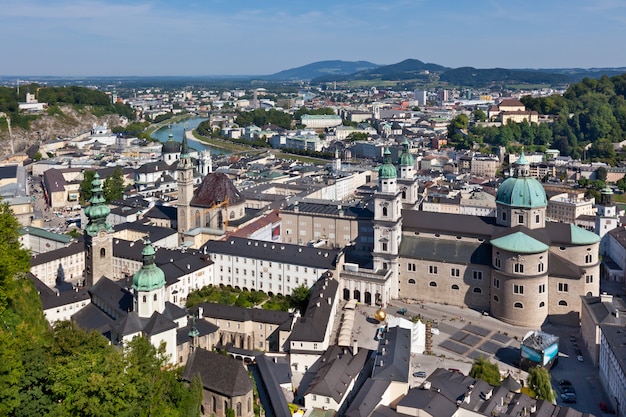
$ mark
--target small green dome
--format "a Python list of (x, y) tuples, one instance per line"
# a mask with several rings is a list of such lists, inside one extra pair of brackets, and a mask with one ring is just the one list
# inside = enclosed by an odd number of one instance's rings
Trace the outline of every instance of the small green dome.
[(523, 152), (516, 163), (515, 176), (504, 181), (498, 190), (496, 197), (496, 203), (506, 205), (511, 207), (528, 208), (547, 207), (547, 199), (545, 191), (540, 182), (535, 178), (529, 176), (529, 163)]
[(150, 291), (161, 288), (165, 286), (165, 275), (163, 271), (155, 265), (154, 261), (155, 255), (155, 251), (151, 244), (150, 240), (146, 238), (145, 246), (142, 251), (143, 263), (142, 268), (134, 274), (133, 279), (132, 288), (138, 291)]
[(391, 152), (387, 147), (384, 152), (384, 160), (383, 165), (380, 166), (379, 171), (379, 179), (392, 179), (397, 177), (397, 171), (395, 166), (391, 162)]
[(403, 151), (400, 156), (398, 162), (400, 166), (413, 166), (414, 164), (414, 159), (413, 155), (409, 152), (409, 144), (407, 140), (405, 139), (403, 143)]

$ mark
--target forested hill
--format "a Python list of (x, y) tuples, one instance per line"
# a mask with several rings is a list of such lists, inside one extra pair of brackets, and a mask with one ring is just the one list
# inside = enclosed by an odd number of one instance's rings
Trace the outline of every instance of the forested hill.
[(570, 77), (564, 74), (550, 73), (534, 70), (518, 70), (498, 68), (488, 69), (478, 69), (471, 67), (464, 67), (453, 69), (443, 72), (440, 76), (440, 81), (453, 85), (472, 87), (478, 87), (493, 84), (547, 84), (551, 85), (566, 84), (570, 82)]
[(350, 74), (364, 70), (378, 67), (378, 65), (367, 61), (358, 61), (354, 62), (350, 61), (332, 60), (330, 61), (322, 61), (316, 62), (303, 66), (282, 71), (275, 74), (264, 76), (259, 78), (266, 80), (310, 80), (322, 76), (329, 75), (340, 76)]
[[(626, 74), (618, 76), (610, 77), (605, 76), (598, 79), (585, 79), (581, 82), (570, 85), (563, 96), (557, 95), (539, 98), (525, 97), (521, 99), (528, 110), (532, 110), (544, 115), (551, 115), (554, 121), (550, 123), (530, 124), (526, 122), (520, 123), (510, 123), (497, 127), (477, 123), (470, 126), (468, 117), (464, 115), (457, 116), (450, 125), (448, 131), (449, 143), (459, 149), (469, 149), (477, 144), (488, 153), (495, 146), (504, 146), (510, 151), (519, 152), (523, 146), (528, 151), (545, 151), (548, 147), (559, 149), (561, 154), (578, 159), (584, 156), (586, 160), (602, 161), (615, 166), (621, 159), (613, 144), (626, 140)], [(477, 109), (473, 115), (475, 120), (485, 119), (485, 114)], [(466, 130), (468, 134), (462, 134)]]

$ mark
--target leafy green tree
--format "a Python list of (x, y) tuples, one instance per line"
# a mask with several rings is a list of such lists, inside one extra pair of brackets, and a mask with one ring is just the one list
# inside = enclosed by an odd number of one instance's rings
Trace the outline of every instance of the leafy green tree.
[(0, 203), (0, 309), (1, 315), (9, 305), (9, 300), (13, 295), (14, 286), (11, 282), (30, 270), (30, 255), (29, 251), (22, 249), (19, 239), (19, 234), (20, 226), (9, 206), (7, 202)]
[(603, 181), (605, 182), (607, 178), (608, 172), (607, 168), (602, 166), (601, 166), (596, 169), (596, 180)]
[(501, 378), (499, 368), (497, 363), (493, 363), (486, 359), (481, 355), (473, 364), (469, 374), (470, 377), (482, 380), (493, 386), (499, 386), (501, 382)]
[(368, 134), (363, 132), (353, 132), (348, 135), (348, 136), (345, 141), (345, 142), (362, 141), (367, 141), (368, 139)]
[(531, 389), (537, 394), (537, 398), (552, 402), (555, 400), (555, 395), (550, 382), (550, 376), (548, 372), (545, 368), (541, 367), (534, 367), (529, 370), (527, 382)]
[(106, 201), (109, 203), (113, 201), (119, 200), (123, 198), (124, 190), (125, 189), (124, 182), (123, 172), (120, 167), (116, 167), (113, 172), (111, 176), (107, 176), (103, 188), (103, 193)]
[(95, 171), (84, 171), (83, 175), (84, 177), (79, 186), (79, 201), (82, 206), (85, 206), (92, 196), (92, 182), (94, 179)]
[(483, 122), (487, 120), (487, 116), (485, 112), (484, 111), (480, 109), (477, 109), (473, 112), (474, 120), (481, 122)]
[(617, 187), (621, 190), (624, 191), (626, 191), (626, 175), (620, 179), (616, 182)]
[(295, 288), (294, 288), (290, 297), (290, 304), (293, 308), (297, 309), (303, 313), (306, 309), (310, 294), (310, 289), (303, 284)]

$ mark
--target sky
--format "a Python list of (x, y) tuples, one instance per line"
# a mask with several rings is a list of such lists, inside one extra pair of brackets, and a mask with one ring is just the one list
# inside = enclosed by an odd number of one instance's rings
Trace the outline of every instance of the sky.
[(105, 76), (127, 75), (144, 76), (265, 75), (323, 60), (369, 61), (380, 65), (393, 64), (409, 58), (451, 67), (510, 68), (626, 67), (626, 0), (512, 0), (498, 1), (476, 0), (314, 0), (196, 0), (178, 1), (156, 0), (0, 0), (0, 75)]

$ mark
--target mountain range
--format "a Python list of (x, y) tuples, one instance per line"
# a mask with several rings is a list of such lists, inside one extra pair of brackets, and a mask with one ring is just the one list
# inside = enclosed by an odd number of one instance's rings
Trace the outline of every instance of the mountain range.
[(562, 85), (579, 81), (586, 77), (593, 78), (598, 78), (604, 75), (610, 76), (619, 75), (626, 72), (626, 68), (592, 68), (586, 69), (576, 68), (538, 69), (508, 69), (502, 68), (480, 69), (471, 67), (451, 68), (432, 63), (425, 63), (416, 59), (407, 59), (398, 63), (387, 65), (379, 65), (365, 61), (321, 61), (258, 78), (269, 81), (291, 81), (300, 80), (315, 83), (351, 81), (397, 81), (432, 82), (437, 81), (457, 86), (477, 87), (498, 84), (537, 84)]

